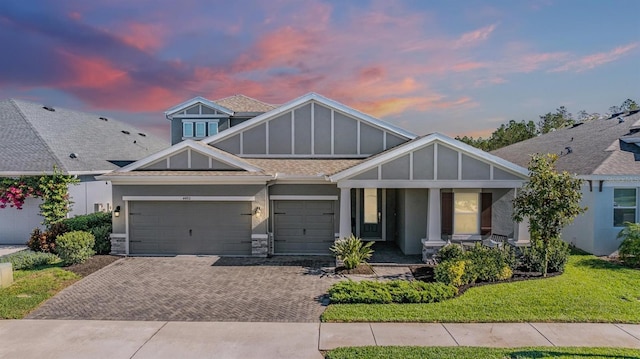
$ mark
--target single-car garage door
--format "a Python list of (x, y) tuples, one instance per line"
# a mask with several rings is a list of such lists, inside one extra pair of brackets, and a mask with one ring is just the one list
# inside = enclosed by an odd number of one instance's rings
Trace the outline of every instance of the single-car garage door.
[(251, 255), (251, 225), (250, 202), (203, 202), (189, 201), (185, 202), (143, 201), (131, 201), (129, 205), (129, 242), (131, 254), (205, 254), (228, 255)]
[(334, 241), (334, 201), (291, 201), (279, 200), (274, 202), (274, 253), (279, 254), (330, 254), (329, 249)]

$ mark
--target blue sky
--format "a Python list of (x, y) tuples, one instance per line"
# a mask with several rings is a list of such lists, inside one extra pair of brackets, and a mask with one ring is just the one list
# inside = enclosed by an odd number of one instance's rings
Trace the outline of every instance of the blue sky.
[(163, 115), (165, 109), (196, 96), (216, 99), (240, 93), (271, 103), (282, 103), (313, 91), (420, 134), (439, 131), (449, 135), (486, 135), (507, 120), (538, 120), (538, 116), (565, 105), (574, 114), (581, 110), (603, 113), (628, 98), (640, 101), (640, 1), (550, 1), (295, 1), (291, 0), (253, 1), (158, 0), (32, 1), (6, 1), (0, 2), (0, 42), (7, 51), (0, 59), (0, 98), (18, 98), (111, 116), (168, 137), (168, 124)]

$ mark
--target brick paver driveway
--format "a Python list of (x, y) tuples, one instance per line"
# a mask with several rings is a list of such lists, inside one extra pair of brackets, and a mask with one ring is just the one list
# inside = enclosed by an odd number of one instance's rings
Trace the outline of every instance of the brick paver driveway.
[(324, 307), (321, 302), (328, 287), (339, 279), (325, 274), (320, 268), (332, 265), (332, 257), (277, 257), (266, 259), (251, 258), (207, 257), (133, 257), (120, 260), (90, 275), (62, 291), (27, 317), (31, 319), (80, 319), (178, 321), (284, 321), (301, 322), (318, 321)]

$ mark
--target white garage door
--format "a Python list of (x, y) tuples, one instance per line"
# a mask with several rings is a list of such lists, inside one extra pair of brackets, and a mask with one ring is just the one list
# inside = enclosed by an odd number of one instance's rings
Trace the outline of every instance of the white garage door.
[(232, 255), (251, 255), (251, 225), (250, 202), (150, 202), (136, 201), (129, 204), (129, 241), (131, 254), (199, 254)]

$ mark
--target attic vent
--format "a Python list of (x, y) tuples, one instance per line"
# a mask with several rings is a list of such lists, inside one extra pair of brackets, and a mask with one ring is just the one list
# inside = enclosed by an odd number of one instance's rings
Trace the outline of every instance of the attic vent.
[(144, 133), (139, 133), (137, 134), (143, 137), (146, 137), (146, 134)]
[(46, 110), (51, 112), (55, 112), (55, 108), (54, 108), (50, 106), (43, 106), (42, 108)]
[(69, 157), (73, 159), (79, 158), (77, 157), (79, 156), (75, 153), (70, 153)]
[(618, 116), (618, 121), (619, 125), (620, 123), (624, 123), (625, 121), (623, 117), (622, 119), (621, 115), (619, 118)]
[(574, 124), (570, 127), (573, 128), (577, 127), (583, 124), (583, 122), (579, 122)]
[(124, 134), (130, 135), (129, 134), (131, 133), (128, 131), (124, 130), (120, 131)]
[(566, 148), (565, 146), (566, 154), (569, 154), (573, 152), (572, 148), (570, 146), (567, 146)]
[(106, 122), (107, 120), (108, 122), (108, 118), (104, 117), (99, 117), (99, 119)]

